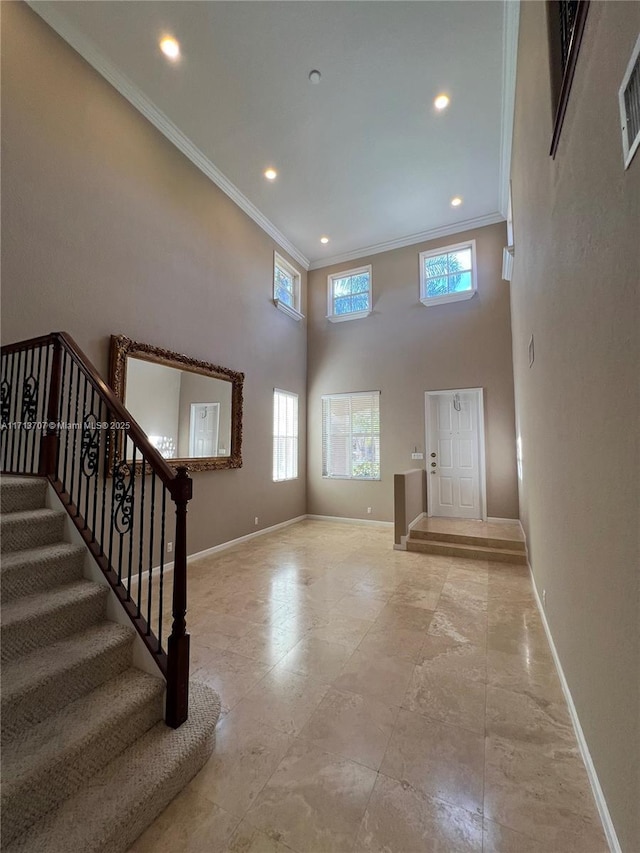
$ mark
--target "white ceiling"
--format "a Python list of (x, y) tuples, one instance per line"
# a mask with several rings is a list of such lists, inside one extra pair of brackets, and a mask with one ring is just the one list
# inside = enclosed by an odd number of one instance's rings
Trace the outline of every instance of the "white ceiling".
[[(303, 265), (315, 267), (501, 219), (505, 209), (512, 118), (518, 5), (513, 0), (420, 2), (180, 2), (31, 2), (31, 6), (44, 18)], [(182, 60), (171, 65), (157, 48), (163, 34), (173, 34), (181, 43)], [(448, 110), (437, 114), (432, 99), (442, 91), (452, 96)], [(268, 165), (278, 169), (278, 179), (270, 184), (262, 174)], [(321, 70), (321, 84), (312, 86), (307, 77), (312, 68)], [(461, 195), (464, 204), (454, 210), (449, 199)], [(318, 240), (324, 233), (331, 239), (325, 247)]]

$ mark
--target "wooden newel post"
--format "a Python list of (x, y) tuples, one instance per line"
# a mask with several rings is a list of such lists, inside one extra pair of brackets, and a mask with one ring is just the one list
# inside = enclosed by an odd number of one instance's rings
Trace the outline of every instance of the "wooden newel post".
[(59, 339), (53, 338), (53, 353), (48, 402), (46, 415), (47, 425), (41, 440), (38, 467), (39, 476), (56, 477), (60, 429), (58, 424), (61, 388), (61, 377), (62, 349)]
[(172, 613), (173, 618), (171, 635), (168, 640), (167, 651), (167, 675), (166, 724), (177, 729), (188, 717), (189, 667), (189, 636), (186, 632), (187, 585), (187, 552), (186, 527), (187, 505), (192, 496), (192, 481), (188, 474), (186, 467), (179, 467), (171, 492), (171, 496), (176, 506), (176, 528), (174, 546), (174, 563)]

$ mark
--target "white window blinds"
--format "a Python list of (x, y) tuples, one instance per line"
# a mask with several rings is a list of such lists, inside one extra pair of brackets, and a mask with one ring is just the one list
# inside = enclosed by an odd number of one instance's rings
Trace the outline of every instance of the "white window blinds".
[(380, 391), (342, 394), (322, 396), (322, 417), (323, 421), (322, 444), (323, 476), (330, 477), (356, 479), (380, 479), (380, 422), (379, 407)]
[(274, 388), (273, 439), (273, 478), (275, 482), (298, 478), (298, 395)]

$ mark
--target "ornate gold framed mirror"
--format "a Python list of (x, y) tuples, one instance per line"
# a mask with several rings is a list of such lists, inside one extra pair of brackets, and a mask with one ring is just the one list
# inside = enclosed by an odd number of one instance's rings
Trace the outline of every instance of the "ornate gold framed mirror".
[(169, 465), (174, 467), (185, 466), (191, 471), (242, 468), (241, 446), (242, 442), (243, 373), (192, 358), (151, 345), (134, 341), (121, 334), (111, 337), (110, 358), (110, 385)]

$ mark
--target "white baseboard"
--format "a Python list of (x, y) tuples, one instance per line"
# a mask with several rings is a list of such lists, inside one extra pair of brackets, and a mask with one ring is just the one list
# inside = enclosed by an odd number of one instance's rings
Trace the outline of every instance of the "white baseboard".
[(407, 551), (406, 544), (409, 537), (409, 533), (418, 523), (420, 521), (427, 516), (426, 512), (421, 512), (409, 523), (407, 531), (407, 535), (401, 535), (401, 539), (400, 544), (394, 544), (394, 550)]
[(487, 517), (487, 523), (509, 523), (518, 522), (519, 524), (519, 519), (515, 518), (490, 517), (489, 517)]
[(394, 522), (363, 519), (343, 517), (336, 517), (312, 514), (308, 514), (300, 518), (306, 518), (306, 519), (332, 522), (339, 523), (346, 523), (390, 527), (394, 527)]
[(574, 729), (579, 748), (587, 773), (605, 834), (611, 853), (623, 853), (615, 829), (597, 774), (579, 718), (562, 666), (536, 585), (531, 565), (528, 563), (535, 598), (562, 688)]

